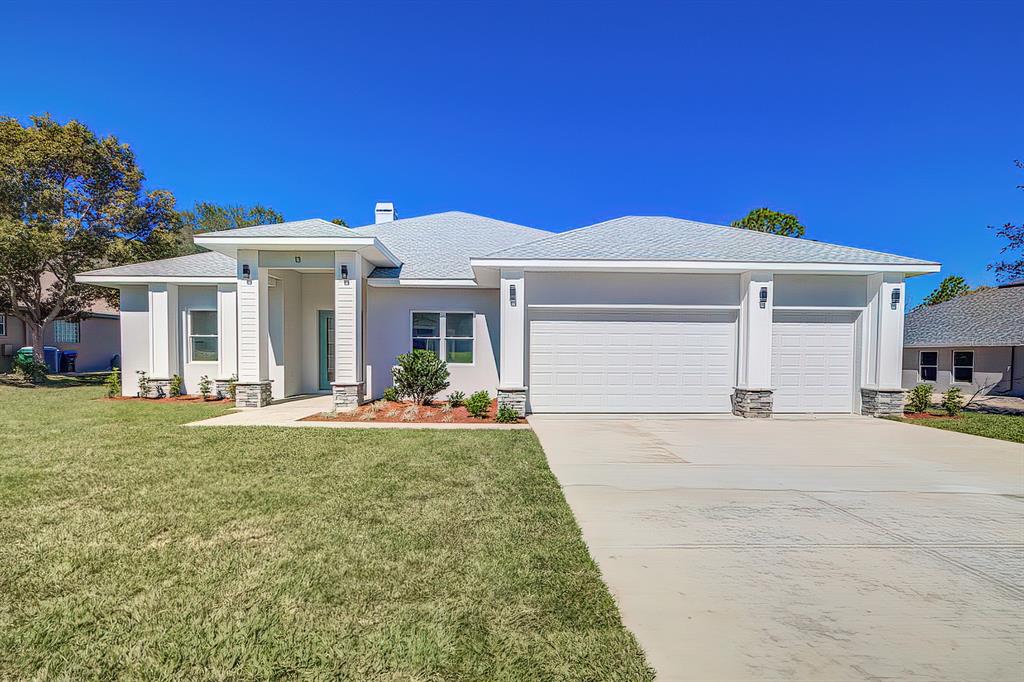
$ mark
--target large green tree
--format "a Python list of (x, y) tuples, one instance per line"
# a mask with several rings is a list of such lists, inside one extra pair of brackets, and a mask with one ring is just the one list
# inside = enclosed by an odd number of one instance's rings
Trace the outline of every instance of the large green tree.
[(182, 253), (192, 253), (203, 250), (194, 245), (193, 238), (195, 234), (232, 229), (257, 225), (272, 224), (284, 222), (284, 215), (272, 208), (258, 204), (252, 206), (234, 205), (220, 205), (208, 202), (196, 202), (191, 211), (182, 211), (178, 214), (180, 223), (179, 230)]
[(76, 318), (104, 291), (75, 283), (74, 274), (98, 265), (117, 264), (172, 255), (176, 249), (174, 197), (163, 190), (143, 191), (144, 176), (130, 147), (113, 136), (100, 138), (84, 124), (73, 120), (62, 125), (47, 115), (31, 117), (27, 125), (12, 117), (0, 117), (0, 310), (6, 310), (23, 322), (37, 358), (41, 361), (43, 331), (55, 318)]
[(954, 299), (972, 291), (963, 277), (956, 275), (950, 275), (943, 279), (935, 290), (930, 293), (923, 301), (923, 305), (933, 305)]
[(768, 208), (758, 208), (751, 211), (744, 217), (731, 223), (733, 227), (799, 238), (805, 234), (805, 228), (795, 215), (775, 211)]
[[(1001, 253), (1010, 255), (1010, 259), (997, 261), (989, 265), (988, 269), (994, 271), (998, 279), (1002, 281), (1009, 281), (1024, 279), (1024, 222), (1016, 224), (1009, 222), (1000, 227), (995, 228), (997, 235), (1007, 240), (1007, 244), (1001, 249)], [(1024, 162), (1018, 160), (1014, 162), (1018, 169), (1024, 170)], [(1024, 190), (1024, 185), (1017, 185), (1018, 189)]]

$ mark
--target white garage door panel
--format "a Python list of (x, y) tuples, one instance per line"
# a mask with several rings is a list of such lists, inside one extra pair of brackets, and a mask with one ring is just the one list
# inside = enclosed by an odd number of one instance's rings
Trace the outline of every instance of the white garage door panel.
[(816, 313), (779, 311), (774, 314), (772, 371), (773, 379), (773, 411), (780, 413), (849, 413), (853, 410), (854, 344), (854, 316), (847, 313)]
[(529, 403), (533, 412), (730, 412), (735, 373), (736, 314), (732, 312), (604, 311), (559, 310), (555, 311), (531, 311)]

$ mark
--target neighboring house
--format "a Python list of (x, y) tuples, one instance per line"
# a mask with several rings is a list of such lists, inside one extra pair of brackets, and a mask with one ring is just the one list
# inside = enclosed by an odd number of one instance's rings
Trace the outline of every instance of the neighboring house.
[[(109, 370), (119, 353), (121, 340), (119, 316), (118, 311), (108, 305), (105, 301), (99, 300), (90, 305), (79, 321), (58, 319), (46, 326), (43, 332), (43, 345), (56, 347), (63, 351), (77, 351), (76, 371), (83, 372)], [(8, 371), (18, 349), (30, 345), (24, 324), (9, 311), (0, 311), (0, 372)], [(43, 280), (44, 288), (48, 288), (47, 280), (53, 280), (53, 274), (46, 273)]]
[(500, 401), (522, 412), (723, 413), (763, 416), (776, 412), (888, 413), (900, 410), (905, 277), (939, 271), (939, 264), (895, 255), (665, 217), (628, 217), (556, 234), (458, 211), (397, 220), (391, 204), (377, 204), (377, 224), (349, 229), (318, 219), (200, 234), (195, 241), (210, 252), (80, 274), (79, 281), (120, 288), (125, 395), (136, 393), (135, 372), (142, 369), (160, 385), (179, 373), (190, 393), (204, 374), (223, 386), (232, 375), (238, 376), (237, 404), (251, 407), (296, 394), (332, 392), (339, 410), (383, 394), (397, 356), (417, 347), (436, 352), (449, 363), (451, 390), (496, 392)]
[(919, 307), (908, 313), (905, 321), (903, 387), (910, 388), (920, 383), (932, 383), (938, 391), (945, 391), (951, 386), (959, 386), (966, 394), (1024, 395), (1024, 280), (996, 288), (984, 288), (939, 304)]

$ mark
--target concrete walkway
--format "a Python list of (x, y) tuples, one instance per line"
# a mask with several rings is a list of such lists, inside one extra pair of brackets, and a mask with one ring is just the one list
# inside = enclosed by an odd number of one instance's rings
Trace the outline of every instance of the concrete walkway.
[(606, 580), (619, 603), (625, 623), (637, 636), (662, 680), (1020, 680), (1024, 666), (1024, 446), (918, 426), (863, 418), (798, 420), (531, 417), (531, 421)]

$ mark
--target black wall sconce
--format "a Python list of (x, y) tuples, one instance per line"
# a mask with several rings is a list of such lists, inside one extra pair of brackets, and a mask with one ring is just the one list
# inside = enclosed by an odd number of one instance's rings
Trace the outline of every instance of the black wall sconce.
[(759, 294), (759, 307), (763, 309), (766, 308), (768, 297), (768, 287), (761, 287)]
[(242, 272), (243, 276), (247, 282), (251, 282), (251, 272), (249, 264), (242, 264)]
[(891, 295), (891, 310), (897, 310), (900, 300), (901, 294), (899, 289), (893, 289)]
[(509, 289), (510, 305), (512, 307), (516, 307), (517, 303), (516, 285), (510, 285)]
[(343, 280), (347, 283), (349, 279), (348, 269), (348, 265), (342, 265), (341, 268), (341, 275)]
[(301, 263), (301, 256), (295, 256), (294, 259), (295, 263)]

